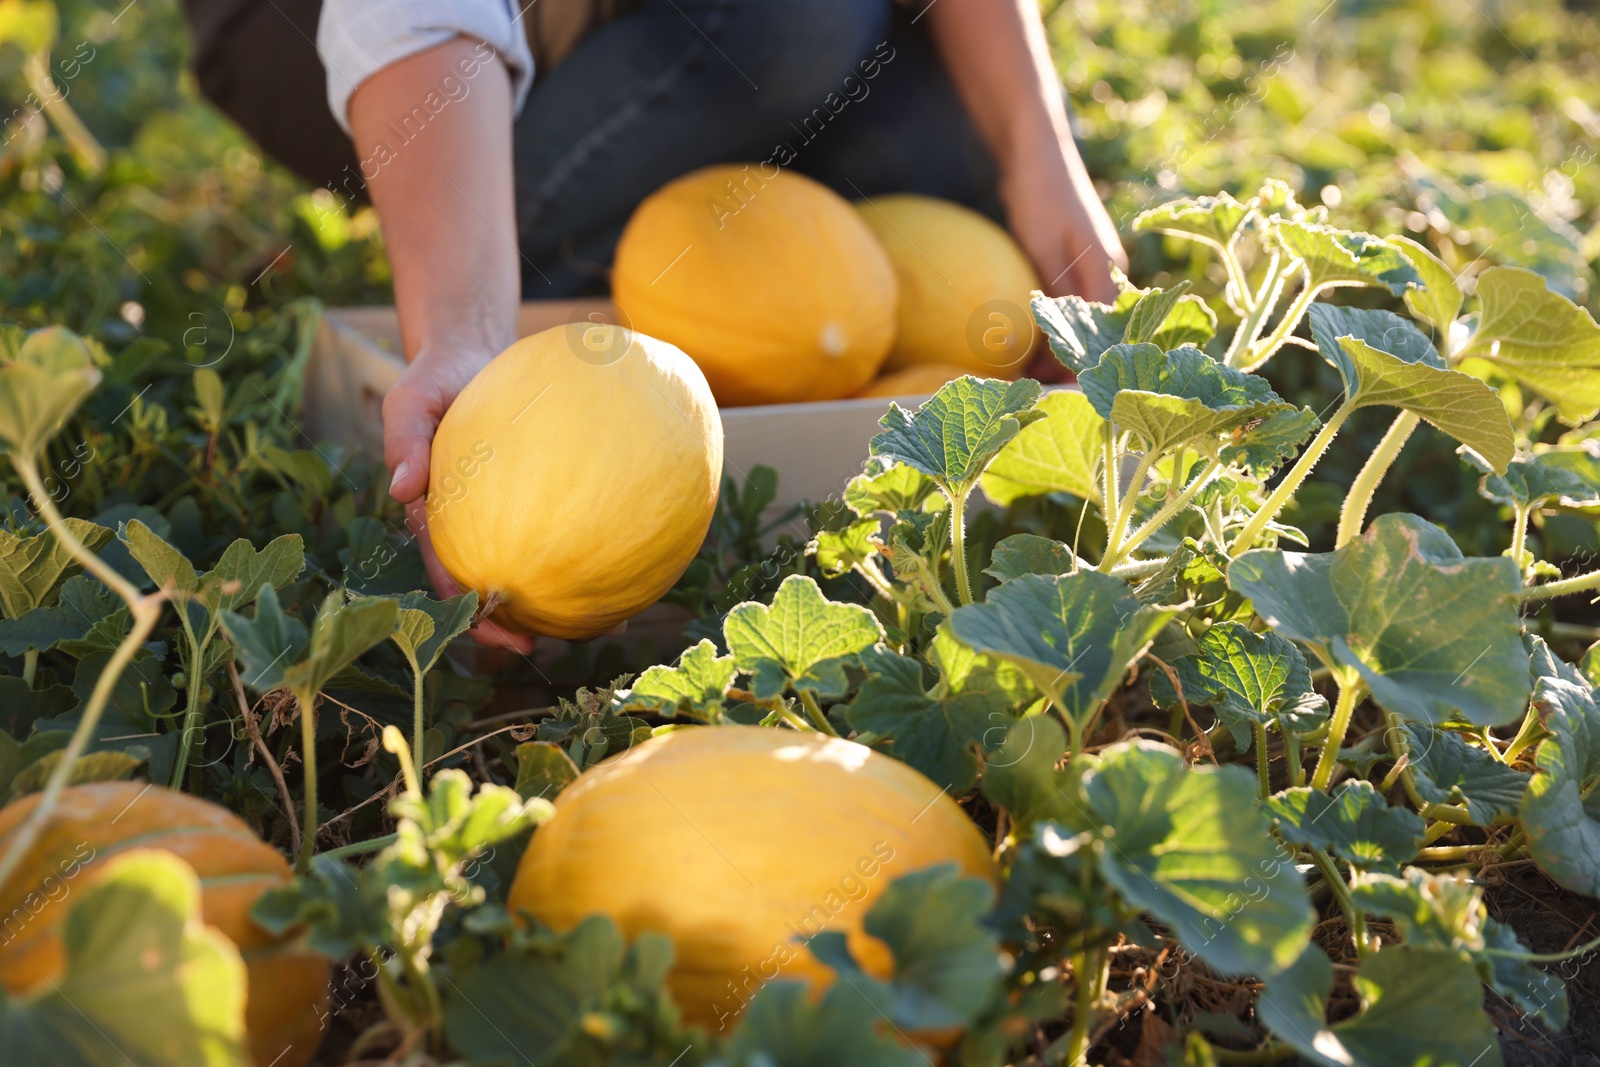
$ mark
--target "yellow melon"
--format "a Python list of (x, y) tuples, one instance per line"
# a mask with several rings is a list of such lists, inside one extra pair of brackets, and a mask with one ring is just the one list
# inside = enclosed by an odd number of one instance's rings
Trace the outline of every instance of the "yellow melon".
[(726, 405), (770, 404), (850, 397), (879, 370), (893, 340), (896, 301), (894, 272), (881, 245), (841, 197), (812, 179), (772, 167), (728, 165), (705, 168), (673, 181), (642, 202), (626, 226), (617, 249), (612, 278), (613, 298), (633, 328), (681, 346), (702, 368), (719, 403)]
[(894, 878), (918, 869), (953, 861), (967, 874), (997, 880), (990, 849), (981, 832), (950, 797), (911, 767), (854, 742), (794, 730), (745, 726), (691, 727), (662, 734), (590, 770), (556, 799), (554, 817), (534, 834), (511, 889), (508, 906), (557, 929), (570, 929), (589, 913), (604, 913), (616, 921), (627, 938), (655, 930), (672, 936), (678, 953), (668, 983), (686, 1018), (716, 1028), (738, 1013), (762, 985), (779, 977), (825, 984), (833, 974), (810, 954), (803, 942), (823, 929), (842, 931), (865, 970), (886, 978), (893, 966), (887, 947), (862, 931), (864, 914)]
[(718, 498), (722, 464), (722, 424), (704, 377), (689, 357), (668, 343), (615, 326), (580, 323), (547, 330), (519, 341), (495, 358), (459, 395), (440, 424), (432, 449), (426, 521), (438, 558), (458, 585), (495, 604), (494, 620), (520, 632), (583, 640), (605, 631), (659, 599), (685, 570), (701, 546)]
[(856, 395), (860, 398), (882, 397), (887, 398), (931, 395), (948, 382), (971, 372), (968, 368), (953, 364), (941, 363), (918, 363), (899, 370), (881, 375)]
[[(306, 947), (300, 937), (276, 938), (256, 924), (249, 913), (262, 892), (291, 882), (290, 867), (278, 851), (260, 840), (240, 818), (216, 804), (145, 782), (108, 782), (67, 787), (22, 862), (0, 888), (0, 922), (7, 936), (0, 946), (0, 984), (15, 995), (34, 990), (61, 973), (66, 961), (60, 932), (75, 887), (89, 885), (111, 858), (139, 848), (170, 852), (191, 866), (200, 880), (202, 919), (238, 946), (248, 973), (246, 1020), (249, 1048), (256, 1064), (278, 1067), (303, 1067), (321, 1042), (330, 960)], [(0, 853), (36, 805), (40, 794), (31, 794), (0, 808)]]
[(980, 377), (1013, 379), (1022, 374), (1038, 333), (1028, 311), (1031, 291), (1041, 287), (1032, 265), (1012, 236), (988, 218), (959, 204), (920, 195), (899, 194), (873, 198), (855, 205), (862, 218), (882, 242), (895, 269), (899, 290), (896, 342), (883, 368), (890, 372), (922, 363), (952, 364)]

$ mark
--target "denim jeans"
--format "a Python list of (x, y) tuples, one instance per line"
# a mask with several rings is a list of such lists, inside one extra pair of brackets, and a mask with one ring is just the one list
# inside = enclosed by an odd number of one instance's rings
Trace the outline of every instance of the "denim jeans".
[[(637, 203), (663, 184), (696, 168), (718, 163), (770, 161), (817, 179), (851, 200), (894, 192), (916, 192), (954, 200), (999, 218), (994, 161), (956, 96), (924, 28), (892, 0), (642, 0), (637, 9), (595, 29), (554, 70), (540, 71), (514, 129), (515, 178), (523, 293), (529, 300), (603, 294), (617, 238)], [(247, 0), (184, 0), (196, 37), (196, 67), (203, 91), (259, 141), (265, 151), (311, 182), (348, 192), (355, 154), (320, 93), (324, 74), (310, 39), (321, 0), (278, 0), (270, 7)], [(271, 54), (271, 64), (249, 60)]]

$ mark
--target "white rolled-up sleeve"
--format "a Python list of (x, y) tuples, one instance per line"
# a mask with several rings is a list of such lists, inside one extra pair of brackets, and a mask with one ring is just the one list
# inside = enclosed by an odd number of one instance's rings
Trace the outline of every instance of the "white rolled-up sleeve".
[(401, 59), (463, 34), (492, 46), (512, 75), (515, 107), (519, 110), (531, 84), (534, 63), (514, 0), (325, 0), (318, 25), (317, 46), (327, 70), (328, 102), (337, 121), (349, 133), (348, 102), (358, 86), (376, 72)]

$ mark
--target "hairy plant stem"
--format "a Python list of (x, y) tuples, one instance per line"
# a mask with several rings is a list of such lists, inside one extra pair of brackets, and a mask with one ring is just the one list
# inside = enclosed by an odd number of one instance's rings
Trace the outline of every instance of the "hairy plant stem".
[(425, 751), (424, 743), (425, 723), (424, 705), (425, 687), (425, 674), (421, 668), (413, 650), (401, 645), (402, 651), (413, 673), (413, 731), (412, 750), (415, 754), (419, 776)]
[(1055, 1061), (1076, 1067), (1087, 1062), (1098, 976), (1104, 967), (1108, 955), (1102, 946), (1075, 954), (1072, 959), (1075, 994), (1074, 1014), (1070, 1029), (1061, 1047), (1061, 1058)]
[(1364, 916), (1349, 892), (1349, 888), (1332, 858), (1320, 849), (1310, 847), (1308, 851), (1345, 915), (1358, 954), (1364, 956), (1368, 954), (1367, 932)]
[(1494, 848), (1487, 844), (1469, 844), (1471, 845), (1425, 847), (1419, 850), (1416, 858), (1420, 860), (1445, 861), (1470, 860)]
[(200, 699), (203, 688), (203, 666), (210, 635), (202, 642), (196, 638), (189, 619), (187, 602), (179, 601), (175, 603), (190, 651), (191, 662), (187, 665), (187, 682), (183, 726), (179, 738), (179, 745), (169, 785), (172, 789), (182, 789), (184, 775), (187, 770), (195, 737), (202, 729), (202, 711)]
[(1121, 500), (1112, 522), (1108, 528), (1105, 550), (1098, 568), (1103, 573), (1109, 573), (1122, 554), (1122, 539), (1133, 513), (1141, 489), (1148, 478), (1151, 467), (1158, 457), (1152, 449), (1141, 454), (1129, 484), (1127, 493)]
[(1529, 506), (1514, 506), (1512, 539), (1509, 552), (1510, 557), (1517, 567), (1520, 575), (1526, 573), (1523, 561), (1525, 550), (1527, 529), (1531, 510)]
[(1120, 485), (1119, 474), (1120, 458), (1117, 446), (1117, 435), (1113, 424), (1107, 419), (1104, 427), (1102, 467), (1103, 486), (1102, 491), (1102, 510), (1105, 515), (1114, 515), (1120, 508), (1119, 497)]
[(104, 149), (66, 101), (66, 95), (56, 85), (51, 74), (49, 55), (43, 51), (29, 54), (23, 64), (24, 77), (44, 112), (56, 126), (77, 162), (90, 177), (99, 177), (106, 167), (106, 154)]
[(1260, 288), (1253, 298), (1246, 297), (1250, 302), (1245, 319), (1240, 323), (1224, 355), (1223, 362), (1230, 367), (1238, 367), (1252, 349), (1268, 317), (1277, 304), (1283, 288), (1293, 271), (1293, 264), (1288, 271), (1281, 270), (1281, 253), (1273, 251)]
[(1230, 308), (1245, 316), (1256, 308), (1255, 294), (1251, 292), (1248, 281), (1234, 245), (1234, 241), (1230, 239), (1227, 243), (1215, 245), (1237, 297), (1237, 302), (1229, 300)]
[(0, 885), (4, 884), (36, 841), (45, 821), (55, 808), (71, 774), (74, 765), (93, 736), (116, 683), (159, 619), (163, 594), (144, 595), (81, 542), (66, 525), (42, 483), (34, 456), (10, 455), (11, 461), (52, 533), (81, 566), (103, 582), (127, 603), (133, 624), (96, 681), (80, 718), (36, 805), (17, 830), (0, 861)]
[(355, 842), (319, 853), (317, 855), (333, 858), (342, 858), (380, 851), (398, 840), (398, 833), (391, 833), (379, 837)]
[(974, 600), (968, 574), (964, 535), (964, 513), (970, 489), (957, 493), (947, 493), (951, 504), (951, 536), (952, 562), (954, 569), (958, 596), (962, 605), (972, 604)]
[(814, 694), (809, 689), (801, 689), (799, 693), (801, 700), (807, 711), (809, 717), (818, 731), (831, 736), (838, 736), (837, 732), (824, 714)]
[(1283, 508), (1317, 464), (1355, 407), (1348, 399), (1335, 412), (1304, 451), (1290, 471), (1286, 474), (1261, 508), (1242, 529), (1229, 549), (1229, 555), (1236, 558), (1252, 545), (1258, 536)]
[(1420, 423), (1420, 416), (1410, 410), (1402, 410), (1363, 466), (1347, 492), (1340, 516), (1336, 537), (1335, 548), (1341, 547), (1360, 535), (1369, 506), (1376, 489)]
[(314, 705), (316, 693), (293, 692), (299, 706), (301, 725), (302, 756), (304, 775), (303, 795), (304, 807), (301, 848), (296, 861), (296, 872), (304, 876), (309, 870), (311, 857), (315, 851), (317, 820), (318, 788), (315, 743)]
[(1340, 747), (1349, 727), (1356, 706), (1364, 693), (1364, 685), (1355, 676), (1349, 676), (1342, 682), (1330, 724), (1327, 738), (1320, 753), (1311, 781), (1312, 787), (1318, 790), (1326, 791), (1337, 763)]
[(1302, 757), (1301, 742), (1300, 736), (1292, 730), (1284, 730), (1284, 736), (1290, 785), (1296, 788), (1303, 787), (1305, 783), (1305, 770)]
[(1257, 762), (1257, 772), (1259, 791), (1263, 801), (1270, 796), (1270, 758), (1268, 748), (1268, 737), (1266, 725), (1257, 721), (1253, 725)]
[(1222, 460), (1214, 459), (1180, 492), (1170, 500), (1149, 520), (1130, 534), (1121, 547), (1118, 557), (1119, 561), (1135, 550), (1146, 540), (1185, 509), (1199, 492), (1223, 467)]
[(1588, 573), (1569, 578), (1527, 588), (1521, 595), (1521, 599), (1525, 602), (1545, 599), (1582, 592), (1600, 590), (1600, 569)]
[(1244, 371), (1255, 371), (1280, 349), (1296, 328), (1310, 306), (1322, 291), (1322, 287), (1311, 284), (1308, 274), (1304, 284), (1272, 332), (1263, 340), (1251, 346), (1247, 357), (1237, 366)]

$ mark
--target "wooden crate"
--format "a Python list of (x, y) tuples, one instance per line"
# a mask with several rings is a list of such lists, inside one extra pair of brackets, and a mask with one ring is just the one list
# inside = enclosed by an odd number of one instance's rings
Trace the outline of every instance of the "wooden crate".
[[(725, 473), (740, 481), (758, 464), (778, 472), (778, 494), (768, 511), (769, 522), (801, 499), (814, 502), (838, 496), (869, 456), (869, 443), (891, 401), (874, 398), (722, 409)], [(306, 374), (304, 415), (308, 435), (378, 459), (382, 456), (381, 400), (404, 369), (398, 321), (393, 307), (330, 309), (323, 318)], [(523, 335), (575, 321), (614, 322), (614, 309), (608, 301), (538, 301), (522, 305), (518, 326)], [(682, 647), (681, 628), (687, 617), (681, 610), (658, 604), (631, 621), (620, 639), (627, 646), (648, 638), (657, 653), (669, 656)], [(566, 642), (541, 639), (536, 659), (559, 656), (566, 650)], [(789, 533), (802, 540), (809, 534), (802, 520), (793, 520)], [(920, 403), (924, 397), (909, 397), (905, 403)]]

